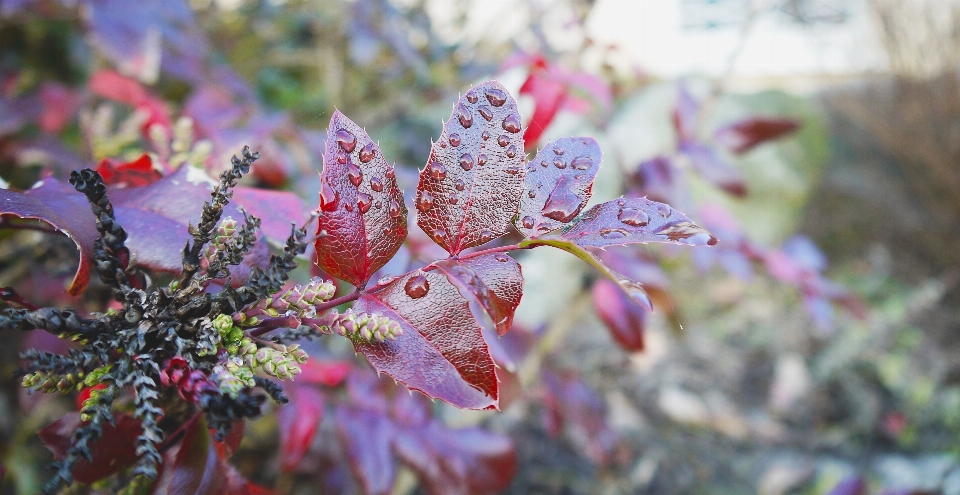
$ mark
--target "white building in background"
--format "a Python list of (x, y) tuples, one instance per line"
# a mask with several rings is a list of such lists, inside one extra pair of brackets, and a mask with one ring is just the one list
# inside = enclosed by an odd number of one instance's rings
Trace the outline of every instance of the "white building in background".
[(811, 89), (831, 80), (884, 71), (888, 68), (888, 60), (877, 33), (875, 20), (866, 0), (598, 0), (587, 22), (587, 31), (597, 42), (618, 45), (623, 57), (639, 69), (658, 76), (671, 77), (693, 74), (715, 77), (730, 75), (729, 84), (742, 90), (776, 86), (799, 91)]

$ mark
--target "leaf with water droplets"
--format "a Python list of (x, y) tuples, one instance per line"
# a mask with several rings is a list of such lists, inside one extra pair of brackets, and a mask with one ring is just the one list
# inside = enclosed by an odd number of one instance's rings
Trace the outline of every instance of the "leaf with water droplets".
[[(558, 233), (541, 236), (540, 239), (560, 239), (571, 242), (579, 246), (604, 248), (609, 246), (652, 242), (682, 244), (694, 246), (715, 245), (718, 241), (708, 231), (700, 227), (683, 214), (666, 204), (643, 199), (631, 198), (621, 198), (594, 206), (562, 231)], [(536, 239), (532, 239), (524, 242), (530, 243)]]
[(426, 234), (451, 254), (457, 254), (467, 248), (484, 244), (507, 233), (509, 223), (517, 211), (523, 183), (524, 145), (516, 102), (498, 82), (489, 81), (470, 89), (454, 107), (451, 118), (446, 122), (440, 138), (433, 144), (427, 165), (421, 173), (415, 203), (417, 207), (417, 223)]
[(527, 237), (533, 237), (563, 226), (575, 218), (590, 199), (594, 179), (599, 169), (601, 160), (601, 151), (596, 141), (591, 138), (577, 137), (567, 137), (551, 142), (528, 163), (524, 183), (525, 194), (521, 194), (521, 203), (519, 213), (514, 221), (517, 228)]
[(481, 256), (460, 261), (451, 259), (439, 261), (434, 264), (471, 304), (471, 309), (477, 322), (491, 321), (498, 335), (504, 335), (511, 328), (514, 313), (522, 296), (523, 280), (519, 264), (505, 253), (498, 253)]
[(316, 242), (318, 264), (326, 273), (358, 286), (364, 285), (375, 272), (392, 258), (406, 237), (406, 214), (402, 194), (391, 171), (393, 167), (386, 162), (380, 150), (363, 129), (337, 110), (332, 117), (328, 131), (328, 145), (324, 158), (324, 168), (321, 174), (320, 207), (322, 215), (319, 219), (318, 231), (321, 235)]
[[(362, 295), (355, 306), (356, 311), (381, 314), (400, 324), (403, 332), (393, 340), (367, 342), (358, 340), (353, 342), (356, 350), (363, 353), (377, 370), (387, 374), (408, 387), (461, 408), (486, 409), (498, 407), (498, 385), (494, 363), (482, 335), (480, 326), (472, 315), (468, 302), (445, 276), (437, 271), (422, 271), (418, 270), (397, 278), (376, 291)], [(484, 274), (482, 264), (475, 265)]]

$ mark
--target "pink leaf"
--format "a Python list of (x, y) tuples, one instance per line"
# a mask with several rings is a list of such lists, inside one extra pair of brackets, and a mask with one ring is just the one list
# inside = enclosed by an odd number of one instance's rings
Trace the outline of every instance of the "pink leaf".
[(533, 70), (519, 90), (521, 95), (530, 95), (534, 100), (534, 111), (524, 134), (524, 141), (530, 146), (534, 146), (555, 117), (562, 105), (567, 93), (567, 88), (560, 82), (544, 75), (538, 71)]
[(337, 428), (340, 440), (345, 450), (351, 470), (365, 495), (387, 495), (391, 493), (395, 475), (395, 465), (391, 451), (391, 445), (394, 435), (394, 424), (385, 416), (369, 410), (344, 406), (337, 409)]
[(433, 272), (414, 271), (396, 279), (375, 293), (362, 295), (355, 306), (358, 311), (385, 315), (401, 325), (403, 332), (396, 340), (366, 342), (354, 341), (355, 348), (364, 354), (378, 371), (386, 373), (408, 387), (461, 408), (480, 409), (496, 408), (498, 396), (495, 366), (481, 333), (481, 328), (472, 316), (468, 303), (444, 275)]
[(305, 456), (315, 436), (318, 427), (324, 416), (324, 397), (322, 392), (311, 386), (297, 384), (288, 387), (291, 403), (278, 409), (278, 418), (280, 437), (280, 462), (282, 470), (288, 472), (294, 471), (299, 465)]
[(352, 363), (345, 361), (332, 361), (322, 360), (315, 358), (310, 358), (307, 362), (300, 365), (301, 369), (301, 374), (297, 376), (297, 380), (312, 384), (333, 387), (340, 386), (350, 373), (353, 367)]
[(81, 98), (80, 94), (65, 86), (52, 82), (45, 82), (38, 93), (43, 109), (38, 120), (39, 127), (45, 132), (53, 134), (60, 132), (75, 116), (81, 104)]
[(567, 224), (578, 215), (591, 197), (593, 182), (599, 169), (601, 160), (601, 152), (595, 140), (591, 138), (579, 138), (570, 137), (559, 139), (548, 144), (527, 166), (524, 182), (525, 193), (521, 195), (520, 209), (514, 224), (526, 237), (534, 237)]
[[(140, 421), (123, 413), (114, 413), (115, 426), (107, 423), (102, 426), (103, 430), (100, 439), (89, 445), (93, 458), (93, 463), (82, 458), (78, 461), (73, 471), (74, 479), (81, 483), (92, 483), (131, 466), (136, 461), (135, 442), (141, 431)], [(55, 458), (62, 459), (72, 444), (72, 435), (81, 424), (79, 413), (68, 413), (38, 433), (45, 446), (53, 452)]]
[(106, 158), (102, 160), (95, 170), (101, 174), (105, 184), (109, 186), (122, 187), (138, 187), (147, 185), (159, 180), (162, 176), (161, 172), (153, 167), (152, 160), (148, 154), (143, 154), (136, 160), (124, 163), (117, 160)]
[(321, 175), (320, 206), (322, 214), (319, 220), (316, 248), (319, 266), (329, 274), (358, 286), (363, 286), (375, 272), (392, 258), (406, 237), (406, 213), (402, 193), (396, 184), (394, 168), (386, 162), (379, 148), (362, 129), (337, 110), (331, 119), (324, 158), (324, 169)]
[(735, 154), (742, 154), (762, 143), (770, 140), (774, 140), (792, 133), (799, 128), (800, 122), (794, 119), (788, 118), (764, 117), (755, 117), (732, 123), (722, 127), (715, 132), (715, 140)]
[(619, 289), (615, 283), (605, 279), (595, 281), (592, 292), (594, 307), (598, 315), (617, 342), (626, 350), (633, 352), (638, 352), (644, 350), (644, 331), (647, 312)]
[(102, 70), (93, 74), (88, 83), (92, 92), (102, 97), (128, 105), (146, 113), (148, 117), (143, 129), (147, 129), (154, 124), (158, 124), (169, 130), (171, 126), (171, 119), (165, 103), (160, 99), (152, 95), (137, 81), (109, 70)]
[(496, 253), (468, 259), (462, 262), (454, 260), (445, 260), (433, 263), (459, 291), (460, 295), (472, 303), (476, 302), (482, 309), (484, 314), (478, 315), (477, 311), (473, 311), (476, 321), (483, 321), (487, 315), (499, 335), (504, 335), (511, 328), (514, 313), (522, 296), (523, 280), (519, 264), (505, 253)]
[(515, 101), (498, 82), (489, 81), (470, 89), (454, 107), (451, 117), (445, 124), (439, 140), (433, 144), (427, 164), (420, 176), (415, 203), (418, 211), (417, 222), (421, 229), (438, 244), (454, 256), (467, 248), (487, 243), (505, 234), (517, 211), (524, 178), (524, 149), (520, 118)]

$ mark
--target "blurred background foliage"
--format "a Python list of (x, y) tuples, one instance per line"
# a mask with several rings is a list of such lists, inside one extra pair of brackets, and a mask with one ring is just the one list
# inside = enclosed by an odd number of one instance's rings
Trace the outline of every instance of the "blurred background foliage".
[[(797, 288), (780, 282), (755, 261), (751, 276), (715, 268), (699, 269), (694, 256), (646, 246), (634, 255), (658, 259), (671, 301), (645, 320), (642, 352), (620, 350), (589, 307), (592, 274), (563, 253), (532, 252), (520, 258), (529, 287), (516, 320), (539, 338), (519, 368), (514, 402), (495, 414), (457, 411), (439, 404), (434, 411), (451, 424), (482, 424), (513, 437), (521, 467), (508, 493), (758, 493), (767, 494), (960, 493), (960, 289), (960, 58), (960, 9), (950, 1), (864, 1), (889, 62), (884, 70), (825, 79), (804, 92), (736, 84), (736, 68), (720, 75), (688, 74), (684, 82), (705, 107), (698, 123), (701, 134), (749, 115), (788, 116), (803, 123), (797, 134), (741, 156), (723, 155), (742, 172), (748, 196), (735, 198), (686, 168), (690, 206), (719, 205), (732, 213), (752, 243), (774, 249), (799, 231), (825, 251), (830, 278), (851, 291), (868, 308), (862, 318), (840, 310), (831, 325), (819, 327)], [(570, 89), (589, 103), (551, 118), (539, 144), (563, 135), (592, 135), (601, 143), (606, 163), (594, 188), (597, 202), (620, 196), (640, 163), (676, 150), (677, 133), (670, 119), (679, 98), (676, 79), (624, 65), (622, 51), (589, 38), (586, 27), (596, 4), (590, 0), (492, 2), (485, 8), (467, 0), (207, 0), (131, 3), (120, 0), (0, 0), (0, 178), (23, 190), (48, 172), (58, 176), (108, 157), (134, 159), (152, 145), (137, 130), (145, 118), (130, 108), (144, 106), (89, 84), (101, 70), (115, 70), (139, 82), (164, 104), (167, 116), (191, 116), (193, 137), (211, 142), (206, 167), (216, 172), (239, 142), (249, 142), (275, 163), (253, 177), (259, 186), (295, 190), (309, 206), (315, 204), (325, 124), (336, 107), (366, 128), (387, 155), (413, 173), (422, 166), (452, 102), (471, 84), (496, 76), (516, 95), (531, 73), (554, 66), (604, 82)], [(0, 419), (6, 492), (35, 493), (47, 456), (32, 433), (72, 407), (65, 401), (28, 398), (6, 377), (0, 395)], [(63, 300), (62, 279), (72, 274), (71, 242), (39, 243), (38, 238), (4, 231), (0, 285), (24, 284), (36, 299)], [(274, 415), (251, 425), (235, 464), (254, 480), (293, 493), (311, 493), (310, 466), (285, 476), (260, 451), (276, 448)], [(13, 373), (19, 343), (2, 348), (3, 377)], [(393, 493), (420, 493), (415, 477), (400, 475)], [(313, 448), (314, 463), (338, 455), (318, 439)], [(519, 96), (522, 115), (532, 115), (537, 104), (536, 93)], [(780, 2), (779, 10), (818, 2)], [(610, 441), (597, 446), (598, 432), (610, 432)], [(317, 438), (330, 438), (327, 422)]]

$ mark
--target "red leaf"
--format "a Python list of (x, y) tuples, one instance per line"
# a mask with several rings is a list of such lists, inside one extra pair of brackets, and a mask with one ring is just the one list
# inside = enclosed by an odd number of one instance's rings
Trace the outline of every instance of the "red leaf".
[(350, 373), (353, 367), (352, 363), (345, 361), (328, 361), (315, 358), (310, 358), (307, 362), (300, 365), (301, 369), (301, 374), (297, 376), (297, 381), (313, 384), (331, 387), (335, 387), (340, 385)]
[(144, 129), (148, 129), (152, 124), (158, 124), (168, 129), (171, 127), (171, 118), (164, 102), (150, 94), (138, 81), (123, 76), (113, 71), (107, 70), (102, 70), (93, 74), (88, 83), (92, 92), (105, 98), (132, 106), (138, 110), (145, 112), (149, 116), (144, 125)]
[(47, 178), (37, 183), (32, 189), (22, 193), (0, 188), (0, 216), (12, 216), (43, 221), (69, 237), (76, 244), (80, 254), (79, 266), (67, 291), (72, 295), (79, 295), (85, 288), (89, 278), (92, 261), (93, 245), (98, 236), (93, 215), (85, 196), (77, 192), (71, 187), (51, 178)]
[(638, 352), (644, 350), (644, 341), (643, 337), (647, 311), (622, 292), (615, 283), (605, 279), (601, 279), (596, 281), (592, 289), (593, 302), (597, 314), (604, 323), (616, 341), (625, 349), (632, 352)]
[(471, 315), (468, 303), (443, 274), (415, 271), (394, 280), (376, 293), (362, 295), (355, 306), (356, 310), (385, 315), (401, 325), (403, 332), (397, 339), (380, 342), (355, 342), (356, 349), (364, 354), (378, 371), (386, 373), (408, 387), (461, 408), (480, 409), (497, 408), (498, 394), (495, 366), (482, 336), (480, 327)]
[[(707, 245), (715, 245), (718, 241), (709, 232), (693, 223), (689, 218), (666, 204), (655, 202), (645, 199), (622, 198), (594, 206), (563, 231), (558, 234), (550, 234), (538, 238), (546, 240), (557, 239), (572, 242), (579, 246), (604, 248), (609, 246), (653, 242), (681, 244), (696, 246)], [(527, 242), (533, 244), (538, 243), (536, 238)]]
[(296, 384), (288, 388), (291, 400), (289, 404), (279, 409), (278, 416), (280, 439), (280, 461), (282, 470), (288, 472), (294, 471), (302, 461), (314, 439), (318, 427), (323, 418), (325, 403), (323, 393), (312, 386)]
[[(100, 438), (89, 446), (93, 457), (92, 463), (83, 458), (78, 461), (73, 471), (75, 480), (82, 483), (91, 483), (106, 477), (130, 466), (136, 461), (135, 442), (141, 431), (140, 421), (123, 413), (114, 413), (115, 425), (103, 424), (103, 432)], [(71, 438), (76, 429), (81, 425), (79, 413), (68, 413), (55, 422), (38, 433), (45, 446), (53, 452), (55, 458), (62, 459), (72, 443)]]
[(433, 144), (427, 164), (420, 176), (415, 203), (418, 211), (417, 223), (426, 234), (454, 256), (467, 248), (487, 243), (505, 234), (518, 209), (523, 180), (525, 155), (520, 120), (515, 101), (497, 81), (489, 81), (470, 89), (457, 103), (438, 141)]
[(541, 71), (533, 70), (519, 90), (520, 95), (530, 95), (534, 100), (534, 111), (524, 134), (524, 141), (531, 147), (535, 144), (556, 116), (567, 94), (567, 89), (563, 83), (544, 75)]
[(222, 442), (218, 442), (214, 439), (215, 444), (218, 456), (225, 459), (230, 458), (236, 451), (239, 447), (244, 435), (246, 422), (245, 420), (237, 420), (233, 425)]
[(599, 169), (601, 160), (601, 151), (595, 140), (587, 138), (566, 137), (549, 143), (527, 166), (524, 182), (525, 194), (521, 194), (521, 202), (515, 225), (525, 236), (532, 237), (557, 228), (572, 221), (581, 211), (591, 197), (593, 181)]
[(162, 176), (161, 172), (153, 168), (152, 160), (149, 155), (145, 154), (132, 162), (122, 163), (116, 160), (106, 158), (102, 160), (96, 169), (101, 175), (105, 184), (109, 186), (125, 187), (129, 186), (133, 187), (144, 186), (159, 180)]
[(330, 121), (323, 171), (321, 175), (320, 208), (322, 212), (319, 222), (316, 248), (319, 266), (329, 274), (358, 286), (363, 286), (375, 272), (393, 257), (406, 236), (406, 211), (402, 193), (396, 184), (394, 168), (386, 162), (379, 148), (370, 138), (365, 131), (337, 110)]
[(435, 421), (425, 426), (413, 429), (399, 428), (394, 445), (396, 454), (419, 475), (424, 489), (428, 495), (477, 495), (497, 493), (506, 489), (514, 476), (517, 466), (513, 445), (507, 437), (477, 428), (449, 430)]
[(705, 179), (732, 194), (739, 197), (745, 196), (747, 192), (743, 174), (729, 162), (722, 158), (714, 148), (692, 141), (680, 143), (680, 149), (690, 160), (695, 170)]
[(209, 494), (220, 493), (226, 481), (227, 476), (226, 469), (227, 464), (220, 458), (207, 430), (205, 421), (199, 416), (192, 420), (192, 424), (187, 428), (171, 469), (170, 477), (166, 492), (171, 495)]
[[(471, 310), (478, 323), (485, 320), (487, 315), (499, 335), (504, 335), (511, 328), (514, 313), (522, 297), (523, 279), (519, 264), (505, 253), (496, 253), (468, 259), (461, 262), (453, 259), (440, 261), (433, 263), (459, 291), (460, 295), (471, 302)], [(482, 308), (482, 312), (473, 310), (473, 301)]]
[(716, 130), (714, 137), (717, 142), (736, 154), (741, 154), (750, 150), (759, 144), (785, 136), (797, 130), (801, 123), (795, 119), (770, 117), (755, 117), (726, 125)]
[(385, 416), (369, 410), (342, 406), (337, 409), (337, 430), (352, 472), (365, 495), (387, 495), (391, 493), (395, 475), (395, 465), (391, 452), (391, 445), (394, 435), (394, 424)]

